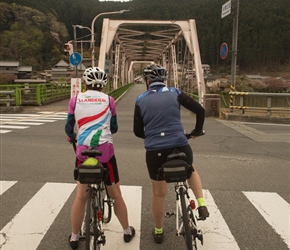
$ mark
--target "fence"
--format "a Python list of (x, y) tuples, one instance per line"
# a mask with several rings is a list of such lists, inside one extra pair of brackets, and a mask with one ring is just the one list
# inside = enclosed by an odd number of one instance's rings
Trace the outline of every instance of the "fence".
[(12, 95), (16, 92), (12, 90), (13, 91), (8, 91), (2, 90), (4, 91), (0, 91), (0, 102), (2, 103), (6, 103), (7, 108), (8, 107), (12, 106), (10, 105), (15, 102), (15, 99), (11, 97), (13, 96)]
[[(12, 104), (12, 100), (15, 106), (35, 106), (42, 105), (64, 99), (70, 98), (71, 90), (71, 83), (56, 83), (34, 84), (25, 83), (23, 84), (0, 84), (0, 92), (4, 93), (9, 92), (10, 94), (10, 99), (11, 99), (9, 104)], [(104, 89), (104, 92), (110, 95), (115, 99), (122, 95), (123, 92), (133, 85), (133, 83), (131, 83), (112, 91), (110, 91), (109, 87)]]

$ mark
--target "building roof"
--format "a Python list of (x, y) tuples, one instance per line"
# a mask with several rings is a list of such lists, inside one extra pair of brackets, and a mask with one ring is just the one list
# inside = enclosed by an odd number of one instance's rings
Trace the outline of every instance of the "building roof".
[(17, 67), (19, 66), (19, 61), (0, 61), (0, 67), (4, 67), (7, 66), (7, 67), (9, 66), (12, 67), (10, 66)]
[(69, 64), (64, 61), (65, 60), (60, 60), (58, 63), (53, 66), (53, 68), (62, 67), (69, 67)]
[(32, 66), (19, 66), (18, 69), (18, 71), (23, 72), (23, 71), (26, 72), (32, 72)]

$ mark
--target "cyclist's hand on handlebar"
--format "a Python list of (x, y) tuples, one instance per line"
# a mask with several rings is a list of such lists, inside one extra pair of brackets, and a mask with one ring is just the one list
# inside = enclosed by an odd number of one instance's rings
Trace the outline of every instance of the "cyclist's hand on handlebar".
[(205, 131), (203, 130), (198, 131), (194, 130), (189, 134), (186, 134), (186, 138), (188, 139), (193, 138), (204, 135), (205, 133)]
[(68, 142), (71, 143), (76, 143), (77, 142), (76, 138), (76, 134), (75, 133), (73, 138), (69, 137), (67, 137)]

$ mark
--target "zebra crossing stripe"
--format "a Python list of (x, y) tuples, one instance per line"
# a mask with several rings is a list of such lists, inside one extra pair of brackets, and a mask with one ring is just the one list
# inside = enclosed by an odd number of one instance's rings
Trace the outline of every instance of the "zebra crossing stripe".
[(0, 240), (0, 246), (1, 250), (30, 249), (36, 249), (39, 244), (63, 206), (74, 189), (77, 184), (59, 183), (46, 183), (7, 225), (0, 232), (1, 239)]
[(290, 205), (281, 197), (277, 193), (261, 192), (243, 192), (248, 199), (254, 206), (267, 222), (281, 237), (290, 250)]
[(42, 125), (45, 123), (41, 123), (29, 122), (5, 122), (6, 126), (7, 124), (11, 124), (12, 126), (12, 124), (17, 125)]
[[(208, 190), (203, 190), (204, 197), (209, 211), (211, 216), (204, 221), (200, 221), (198, 224), (203, 233), (204, 243), (202, 247), (200, 244), (200, 249), (228, 250), (238, 250), (240, 249), (228, 226), (214, 200), (212, 196)], [(191, 198), (195, 200), (197, 205), (195, 197), (191, 189), (189, 189), (189, 193)], [(201, 242), (197, 241), (199, 245), (199, 243)]]
[(36, 122), (53, 122), (57, 121), (55, 120), (56, 119), (52, 120), (45, 118), (40, 117), (40, 119), (27, 120), (23, 120), (21, 121), (27, 122), (31, 121)]
[(0, 181), (0, 195), (1, 195), (10, 188), (17, 182), (15, 181)]
[(11, 130), (4, 130), (0, 129), (0, 134), (3, 134), (8, 133), (13, 131)]
[(39, 117), (42, 115), (38, 114), (1, 114), (0, 117), (3, 118), (16, 118), (18, 119), (30, 117)]
[(6, 125), (0, 125), (0, 128), (17, 129), (25, 129), (29, 127), (26, 126), (20, 126)]
[(123, 240), (123, 230), (113, 211), (112, 214), (112, 219), (109, 224), (104, 224), (104, 228), (106, 237), (106, 244), (101, 248), (110, 250), (114, 249), (123, 250), (136, 250), (140, 249), (140, 241), (141, 219), (141, 210), (142, 186), (125, 186), (121, 185), (121, 190), (128, 212), (128, 216), (130, 225), (134, 226), (136, 233), (134, 239), (130, 244), (126, 244)]

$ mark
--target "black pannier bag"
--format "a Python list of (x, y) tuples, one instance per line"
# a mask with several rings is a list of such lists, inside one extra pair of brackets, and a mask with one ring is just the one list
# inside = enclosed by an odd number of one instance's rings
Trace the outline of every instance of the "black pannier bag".
[(97, 165), (93, 166), (86, 166), (82, 164), (78, 167), (78, 181), (82, 184), (99, 184), (107, 178), (107, 170), (101, 165), (103, 164), (98, 163)]
[(186, 161), (179, 159), (174, 159), (169, 161), (168, 161), (161, 166), (158, 173), (158, 180), (164, 180), (168, 183), (177, 182), (183, 182), (187, 180), (191, 175), (193, 171), (193, 168)]

